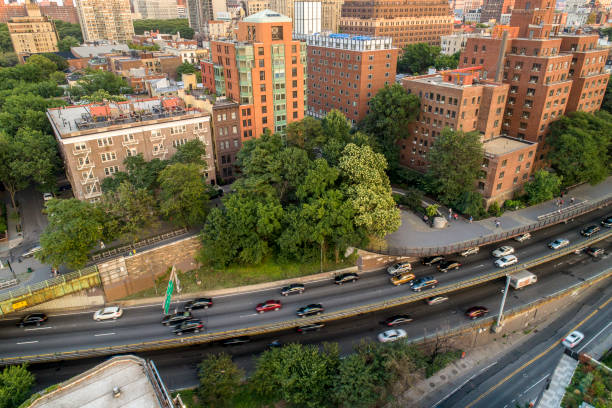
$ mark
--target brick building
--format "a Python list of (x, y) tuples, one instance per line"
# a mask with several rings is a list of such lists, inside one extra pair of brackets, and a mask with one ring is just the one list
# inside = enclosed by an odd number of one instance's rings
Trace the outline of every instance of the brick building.
[(270, 1), (268, 0), (247, 0), (247, 15), (251, 15), (255, 14), (259, 12), (270, 8)]
[(39, 53), (54, 52), (58, 52), (58, 36), (53, 23), (48, 17), (43, 17), (38, 5), (28, 0), (26, 4), (27, 17), (13, 17), (7, 24), (9, 33), (14, 50), (22, 63), (29, 55)]
[(131, 41), (134, 31), (130, 4), (130, 0), (76, 0), (76, 6), (84, 42), (96, 42), (102, 40), (106, 40), (110, 42), (125, 43)]
[(0, 5), (0, 23), (7, 23), (11, 19), (15, 17), (23, 17), (27, 16), (26, 10), (24, 4), (17, 4), (13, 3), (5, 4), (3, 1)]
[(514, 0), (486, 0), (483, 5), (481, 12), (480, 22), (488, 22), (492, 20), (501, 23), (502, 15), (511, 13), (514, 6)]
[(368, 112), (368, 102), (385, 85), (394, 83), (399, 49), (393, 46), (391, 37), (381, 38), (358, 36), (352, 36), (348, 34), (293, 36), (306, 42), (308, 59), (308, 115), (316, 117), (323, 117), (332, 109), (340, 110), (353, 123), (358, 122), (364, 118)]
[[(162, 99), (155, 98), (115, 103), (94, 104), (48, 109), (47, 116), (52, 126), (66, 170), (67, 177), (72, 186), (75, 197), (82, 200), (96, 201), (102, 193), (100, 185), (104, 178), (124, 170), (124, 159), (142, 153), (146, 161), (156, 158), (169, 159), (176, 151), (177, 147), (190, 140), (199, 139), (206, 145), (207, 152), (211, 152), (212, 144), (210, 115), (194, 108), (185, 108), (183, 102), (178, 98)], [(206, 159), (208, 167), (206, 174), (207, 182), (215, 184), (214, 158), (212, 154), (207, 154)]]
[(214, 105), (212, 111), (212, 120), (214, 136), (215, 158), (217, 174), (217, 178), (228, 182), (234, 180), (236, 173), (236, 156), (242, 145), (240, 131), (239, 104), (233, 101), (225, 99), (218, 99)]
[(43, 16), (46, 16), (53, 20), (59, 20), (71, 23), (72, 24), (79, 24), (78, 17), (76, 8), (74, 5), (72, 0), (64, 0), (62, 6), (58, 6), (57, 2), (53, 2), (46, 0), (38, 2)]

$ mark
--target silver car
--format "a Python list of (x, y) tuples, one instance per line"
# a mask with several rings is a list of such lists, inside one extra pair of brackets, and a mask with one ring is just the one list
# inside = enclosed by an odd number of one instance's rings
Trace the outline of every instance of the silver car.
[(477, 254), (479, 251), (479, 247), (472, 247), (460, 252), (460, 254), (461, 256), (466, 257), (473, 254)]
[(387, 271), (389, 275), (396, 275), (405, 272), (411, 271), (412, 269), (411, 264), (408, 262), (400, 262), (392, 265), (387, 268)]
[(515, 251), (513, 247), (509, 246), (503, 246), (493, 251), (492, 254), (494, 257), (499, 258), (509, 255), (513, 254)]
[(555, 250), (568, 246), (570, 243), (570, 241), (566, 239), (562, 238), (559, 238), (549, 243), (548, 246), (551, 249)]

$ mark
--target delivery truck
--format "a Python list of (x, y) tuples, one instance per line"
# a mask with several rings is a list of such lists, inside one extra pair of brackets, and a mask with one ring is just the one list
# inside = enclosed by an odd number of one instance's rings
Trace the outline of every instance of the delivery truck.
[(515, 289), (519, 289), (537, 282), (537, 276), (527, 270), (524, 270), (511, 275), (510, 276), (510, 285)]

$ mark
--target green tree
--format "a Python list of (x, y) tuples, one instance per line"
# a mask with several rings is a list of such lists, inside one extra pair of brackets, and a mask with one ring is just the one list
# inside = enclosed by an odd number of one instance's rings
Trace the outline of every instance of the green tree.
[(172, 156), (171, 162), (176, 163), (206, 165), (206, 162), (204, 158), (206, 155), (206, 147), (203, 142), (198, 139), (193, 139), (183, 144), (178, 147), (176, 153)]
[(72, 36), (68, 35), (58, 41), (58, 47), (59, 51), (64, 52), (70, 52), (71, 48), (73, 47), (77, 47), (80, 45), (80, 41), (76, 38)]
[(201, 73), (194, 65), (187, 62), (185, 62), (178, 66), (177, 71), (177, 80), (180, 81), (182, 80), (182, 75), (185, 74), (196, 74), (196, 78), (198, 82), (201, 82)]
[(202, 173), (202, 167), (197, 164), (191, 164), (175, 163), (164, 168), (161, 172), (158, 178), (161, 189), (159, 200), (160, 210), (161, 214), (172, 221), (176, 225), (183, 227), (202, 224), (206, 218), (207, 206), (209, 199), (205, 182)]
[(69, 36), (75, 38), (79, 43), (79, 44), (83, 42), (82, 32), (79, 24), (74, 24), (67, 22), (59, 20), (54, 20), (54, 24), (60, 40), (61, 40)]
[(62, 72), (58, 72), (60, 71), (56, 72), (55, 72), (50, 75), (50, 79), (57, 84), (64, 84), (67, 82), (66, 77), (66, 75)]
[(606, 36), (608, 37), (608, 41), (612, 41), (612, 27), (606, 27), (608, 28), (604, 28), (600, 29), (600, 33), (602, 36)]
[(433, 187), (440, 201), (448, 205), (454, 205), (465, 192), (475, 190), (475, 185), (484, 157), (484, 150), (478, 132), (471, 132), (453, 131), (448, 128), (444, 128), (440, 135), (434, 142), (428, 153), (428, 160), (429, 164), (428, 173), (433, 182)]
[(126, 80), (110, 71), (100, 70), (88, 70), (85, 76), (78, 81), (78, 85), (71, 88), (70, 92), (73, 97), (78, 97), (78, 95), (89, 95), (94, 93), (99, 90), (103, 89), (113, 95), (120, 95), (130, 93), (131, 89)]
[(98, 103), (106, 101), (113, 102), (120, 102), (128, 100), (124, 96), (111, 94), (107, 91), (103, 89), (99, 89), (90, 95), (86, 95), (81, 97), (81, 101), (85, 101), (91, 103)]
[[(607, 111), (607, 112), (612, 114), (612, 76), (610, 76), (608, 80), (608, 83), (606, 89), (604, 98), (601, 107), (601, 109)], [(610, 28), (612, 32), (612, 27), (610, 27)]]
[(217, 267), (223, 267), (235, 262), (240, 243), (240, 235), (231, 229), (232, 223), (225, 209), (213, 208), (206, 219), (206, 222), (200, 236), (203, 243), (202, 248), (198, 257), (199, 262)]
[(130, 49), (146, 51), (159, 51), (160, 49), (159, 45), (155, 44), (151, 45), (142, 45), (131, 42), (128, 42), (128, 46)]
[(554, 173), (550, 173), (545, 170), (539, 170), (534, 173), (531, 181), (525, 184), (524, 188), (527, 195), (529, 204), (533, 205), (553, 199), (560, 192), (562, 179)]
[(232, 407), (232, 399), (237, 391), (244, 374), (244, 372), (238, 368), (232, 360), (231, 356), (225, 353), (208, 355), (200, 364), (198, 373), (200, 382), (198, 389), (198, 395), (201, 401), (208, 407), (215, 408)]
[(47, 202), (44, 211), (48, 217), (49, 223), (41, 235), (40, 240), (42, 250), (35, 255), (41, 262), (58, 267), (63, 264), (75, 269), (83, 267), (87, 262), (90, 251), (104, 238), (104, 215), (94, 204), (76, 199), (54, 199)]
[(195, 33), (193, 29), (190, 27), (187, 19), (171, 19), (165, 20), (147, 19), (133, 20), (134, 30), (136, 34), (143, 34), (145, 31), (158, 30), (163, 34), (175, 34), (179, 31), (182, 38), (188, 39), (192, 39)]
[(46, 116), (46, 110), (49, 108), (63, 106), (65, 102), (57, 100), (50, 99), (31, 93), (25, 94), (13, 94), (5, 98), (0, 111), (0, 128), (10, 135), (15, 135), (19, 128), (28, 128), (50, 134), (53, 132)]
[(14, 52), (14, 51), (7, 24), (5, 23), (0, 23), (0, 51), (3, 52)]
[(417, 43), (415, 44), (410, 44), (405, 46), (397, 64), (398, 72), (403, 73), (408, 73), (413, 74), (425, 72), (429, 67), (435, 66), (436, 58), (440, 55), (440, 47), (436, 46), (432, 46), (426, 43)]
[(12, 52), (0, 52), (0, 67), (12, 67), (18, 64), (18, 59), (16, 53)]
[(451, 55), (439, 54), (434, 61), (434, 65), (437, 70), (456, 69), (459, 63), (460, 51), (459, 51)]
[(25, 364), (19, 365), (6, 366), (0, 374), (0, 408), (18, 408), (30, 395), (31, 390), (35, 382), (35, 377), (27, 370), (27, 366)]
[(374, 406), (381, 395), (381, 389), (379, 389), (378, 376), (374, 368), (362, 354), (351, 354), (340, 361), (338, 374), (332, 394), (337, 406), (347, 408), (366, 408)]
[[(59, 55), (52, 53), (44, 53), (40, 55), (46, 58), (53, 62), (56, 66), (58, 71), (64, 71), (69, 68), (69, 64), (65, 58)], [(29, 58), (28, 61), (29, 63)]]
[(459, 201), (455, 203), (456, 209), (462, 213), (477, 218), (484, 216), (485, 212), (484, 204), (484, 200), (481, 194), (476, 191), (465, 191), (461, 196)]
[(57, 72), (58, 68), (57, 64), (53, 61), (45, 56), (39, 54), (35, 54), (30, 56), (27, 60), (26, 64), (35, 66), (39, 68), (44, 79), (48, 79), (52, 72)]

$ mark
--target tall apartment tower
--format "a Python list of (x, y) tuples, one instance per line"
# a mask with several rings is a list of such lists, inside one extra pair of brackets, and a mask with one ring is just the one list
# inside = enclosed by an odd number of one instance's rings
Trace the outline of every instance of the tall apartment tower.
[(375, 1), (367, 0), (346, 0), (342, 7), (342, 15), (340, 23), (340, 32), (349, 34), (392, 37), (394, 45), (401, 48), (408, 44), (423, 42), (439, 46), (441, 36), (452, 34), (454, 17), (448, 0), (379, 0)]
[(134, 0), (133, 3), (135, 11), (139, 13), (143, 19), (174, 19), (178, 18), (177, 0)]
[(269, 0), (269, 9), (277, 12), (282, 15), (287, 16), (294, 16), (294, 0)]
[(306, 35), (313, 34), (321, 32), (321, 2), (317, 1), (296, 1), (294, 4), (294, 8), (293, 29), (294, 33)]
[(490, 20), (494, 20), (498, 23), (500, 23), (502, 14), (510, 14), (514, 6), (514, 0), (485, 0), (485, 1), (481, 10), (481, 22), (489, 22)]
[(53, 52), (58, 52), (58, 37), (53, 22), (47, 17), (43, 17), (37, 4), (27, 0), (26, 5), (27, 17), (14, 17), (8, 23), (9, 34), (16, 54), (22, 63), (28, 55), (36, 53)]
[(208, 22), (216, 19), (217, 14), (221, 12), (227, 12), (226, 0), (187, 0), (187, 10), (190, 27), (194, 29), (198, 33), (202, 33), (207, 39), (209, 34), (208, 26)]
[(322, 14), (321, 29), (328, 32), (337, 33), (340, 26), (340, 22), (342, 7), (344, 0), (322, 0), (321, 3), (322, 10)]
[(130, 0), (76, 0), (76, 5), (80, 24), (85, 42), (92, 42), (102, 40), (119, 43), (125, 43), (130, 42), (134, 34), (130, 4)]
[(258, 137), (267, 129), (273, 132), (283, 132), (287, 124), (303, 119), (306, 107), (306, 44), (292, 39), (292, 23), (290, 18), (271, 10), (265, 10), (245, 18), (238, 22), (237, 40), (210, 41), (211, 60), (201, 62), (202, 80), (204, 87), (217, 94), (239, 103), (240, 128), (242, 141)]

